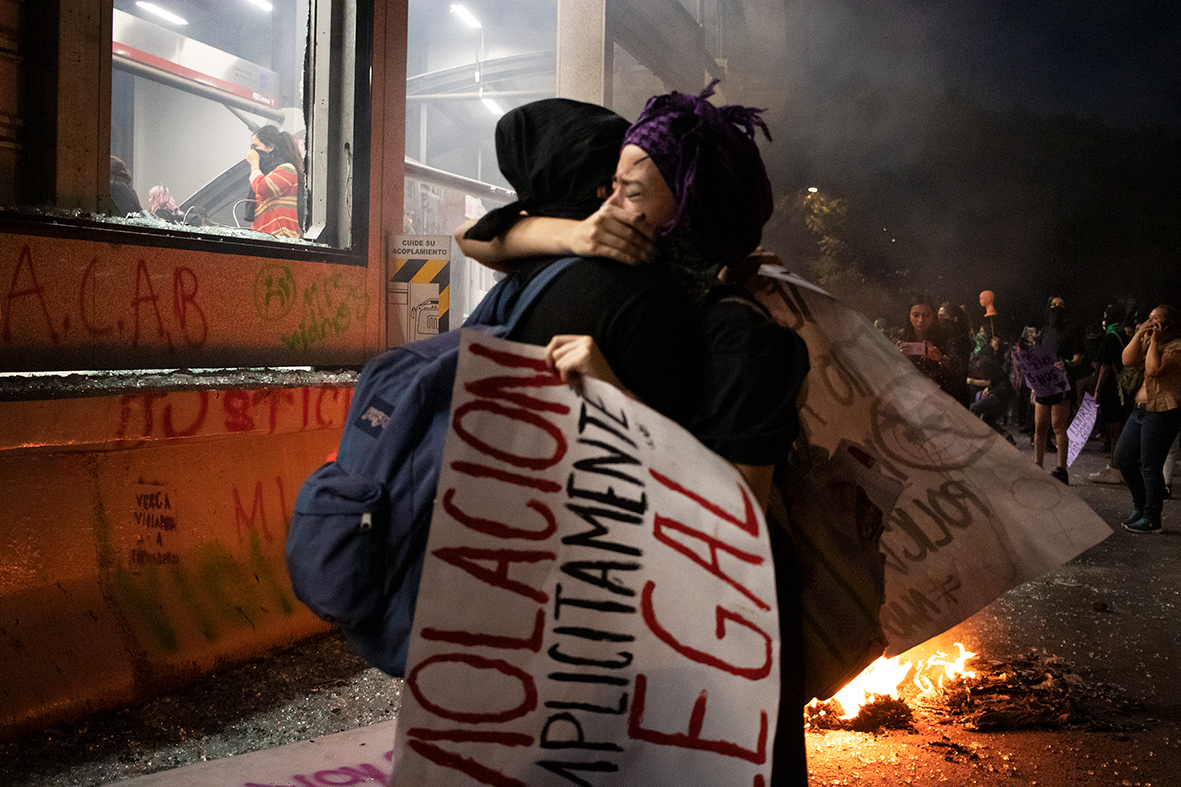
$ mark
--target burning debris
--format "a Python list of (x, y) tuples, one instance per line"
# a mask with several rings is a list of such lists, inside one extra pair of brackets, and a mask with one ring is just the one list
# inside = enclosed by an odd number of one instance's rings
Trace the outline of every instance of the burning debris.
[(975, 662), (976, 677), (955, 679), (935, 699), (932, 709), (973, 731), (1001, 731), (1025, 729), (1057, 729), (1069, 727), (1093, 730), (1111, 730), (1119, 728), (1111, 717), (1137, 710), (1137, 706), (1120, 699), (1109, 686), (1088, 684), (1065, 662), (1056, 657), (1031, 654), (1025, 658), (1004, 662), (979, 660)]
[(927, 694), (942, 688), (945, 680), (960, 675), (975, 675), (963, 666), (975, 654), (966, 650), (962, 644), (955, 643), (959, 653), (954, 658), (940, 651), (926, 659), (907, 660), (904, 655), (890, 659), (880, 658), (828, 701), (813, 700), (805, 709), (805, 723), (807, 728), (836, 729), (879, 732), (885, 729), (913, 729), (913, 712), (901, 695), (904, 687), (912, 687)]
[(1056, 657), (1034, 654), (1008, 662), (980, 659), (957, 643), (959, 655), (954, 658), (940, 652), (925, 660), (881, 659), (826, 703), (815, 700), (805, 709), (805, 726), (810, 729), (847, 730), (878, 733), (892, 729), (914, 731), (914, 714), (916, 710), (937, 724), (956, 723), (971, 731), (991, 732), (1016, 730), (1077, 728), (1091, 730), (1120, 729), (1111, 717), (1137, 710), (1136, 704), (1122, 701), (1109, 686), (1087, 684), (1068, 664)]
[(839, 702), (813, 703), (805, 708), (805, 720), (807, 728), (851, 730), (861, 732), (880, 732), (886, 729), (894, 729), (914, 731), (912, 709), (902, 700), (886, 695), (877, 694), (865, 703), (852, 718), (845, 718)]

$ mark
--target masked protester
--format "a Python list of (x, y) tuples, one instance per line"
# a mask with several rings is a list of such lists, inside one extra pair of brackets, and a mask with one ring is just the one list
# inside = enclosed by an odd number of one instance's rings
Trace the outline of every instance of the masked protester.
[(1111, 458), (1127, 417), (1128, 407), (1121, 396), (1120, 375), (1123, 370), (1122, 353), (1128, 341), (1123, 329), (1125, 311), (1122, 305), (1113, 302), (1105, 308), (1103, 324), (1104, 333), (1101, 339), (1096, 359), (1097, 366), (1094, 395), (1098, 405), (1098, 420), (1102, 425), (1108, 448), (1109, 462), (1102, 470), (1088, 474), (1088, 479), (1094, 483), (1118, 484), (1123, 482), (1122, 476)]
[(1078, 332), (1067, 319), (1065, 300), (1060, 296), (1052, 296), (1049, 301), (1045, 326), (1038, 337), (1038, 344), (1054, 348), (1058, 359), (1056, 365), (1066, 371), (1072, 390), (1043, 397), (1035, 397), (1034, 416), (1034, 431), (1035, 463), (1042, 468), (1051, 426), (1054, 432), (1058, 463), (1051, 475), (1065, 484), (1069, 484), (1067, 467), (1069, 448), (1068, 428), (1071, 408), (1073, 385), (1082, 360), (1083, 344)]
[(247, 203), (246, 219), (252, 222), (252, 229), (279, 237), (302, 237), (301, 227), (305, 203), (303, 186), (304, 178), (302, 159), (292, 136), (273, 126), (261, 127), (253, 136), (246, 159), (250, 166), (251, 201)]

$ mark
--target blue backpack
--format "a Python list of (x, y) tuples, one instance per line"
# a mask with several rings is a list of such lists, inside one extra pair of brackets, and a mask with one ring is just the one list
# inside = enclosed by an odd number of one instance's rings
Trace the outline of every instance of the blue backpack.
[[(391, 350), (367, 363), (359, 376), (336, 458), (317, 469), (300, 487), (286, 541), (286, 560), (295, 595), (319, 617), (340, 627), (358, 654), (393, 677), (405, 672), (409, 640), (447, 429), (460, 344), (460, 331), (452, 331)], [(495, 285), (464, 324), (497, 336), (506, 336), (550, 282), (576, 258), (564, 258), (547, 266), (526, 284), (520, 275), (512, 275)]]

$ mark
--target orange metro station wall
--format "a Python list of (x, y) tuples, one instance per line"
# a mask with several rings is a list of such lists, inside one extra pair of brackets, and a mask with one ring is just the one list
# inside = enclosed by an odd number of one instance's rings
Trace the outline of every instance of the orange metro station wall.
[(285, 539), (295, 499), (303, 480), (336, 449), (352, 396), (351, 387), (327, 387), (147, 392), (73, 399), (0, 402), (0, 496), (5, 502), (0, 533), (0, 738), (150, 698), (203, 677), (216, 668), (260, 656), (330, 629), (295, 598), (285, 569)]
[[(330, 630), (293, 596), (286, 570), (284, 543), (299, 487), (337, 448), (353, 392), (347, 384), (300, 386), (289, 375), (287, 387), (220, 387), (215, 383), (146, 389), (144, 379), (129, 376), (121, 390), (97, 386), (34, 398), (0, 381), (0, 696), (0, 738), (26, 732), (153, 697), (246, 659), (257, 658)], [(330, 369), (360, 365), (385, 349), (385, 250), (390, 236), (402, 229), (407, 2), (394, 0), (373, 4), (368, 190), (362, 254), (127, 229), (76, 221), (0, 216), (0, 372), (313, 366)]]
[(383, 348), (380, 266), (356, 266), (304, 259), (227, 254), (56, 237), (0, 233), (0, 371), (21, 371), (238, 366), (359, 365)]
[[(353, 392), (349, 385), (195, 390), (141, 389), (135, 377), (113, 394), (99, 386), (74, 397), (0, 402), (0, 621), (0, 738), (146, 699), (196, 680), (218, 668), (261, 656), (330, 630), (293, 596), (283, 549), (296, 496), (304, 479), (336, 450)], [(354, 266), (307, 260), (214, 253), (35, 235), (0, 234), (0, 369), (8, 371), (214, 367), (360, 364), (382, 349), (380, 265)]]

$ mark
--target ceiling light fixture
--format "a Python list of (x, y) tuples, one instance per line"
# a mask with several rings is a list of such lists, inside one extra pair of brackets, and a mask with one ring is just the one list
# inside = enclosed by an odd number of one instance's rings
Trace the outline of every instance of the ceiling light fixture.
[(246, 0), (250, 3), (264, 11), (271, 12), (273, 11), (273, 4), (265, 0)]
[(451, 4), (450, 11), (455, 14), (465, 23), (470, 27), (477, 30), (483, 26), (476, 17), (461, 4)]
[(142, 0), (137, 0), (136, 5), (140, 8), (165, 20), (177, 25), (188, 25), (187, 20), (160, 7), (150, 2), (145, 2)]
[(493, 99), (489, 98), (482, 98), (481, 100), (488, 109), (495, 115), (500, 116), (505, 114), (505, 110)]

